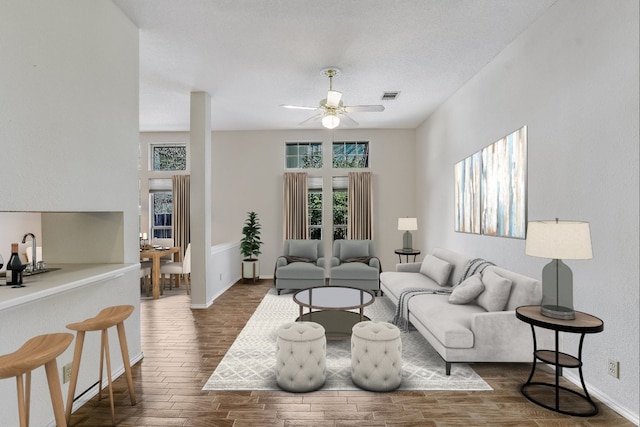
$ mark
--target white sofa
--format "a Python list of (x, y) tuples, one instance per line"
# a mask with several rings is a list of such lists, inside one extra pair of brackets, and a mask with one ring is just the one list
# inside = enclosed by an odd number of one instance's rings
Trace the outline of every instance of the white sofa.
[[(470, 280), (482, 281), (485, 290), (478, 297), (465, 304), (454, 304), (449, 302), (450, 294), (419, 294), (407, 300), (408, 320), (421, 333), (446, 362), (446, 374), (449, 376), (452, 362), (533, 362), (533, 341), (530, 326), (516, 318), (515, 309), (519, 306), (540, 304), (542, 297), (541, 281), (487, 264), (481, 274)], [(461, 254), (436, 247), (422, 262), (397, 264), (395, 272), (384, 272), (380, 274), (381, 291), (397, 305), (403, 291), (412, 288), (421, 288), (442, 292), (453, 291), (472, 260)], [(551, 331), (536, 328), (537, 348), (554, 348), (554, 337)], [(503, 284), (511, 283), (511, 287), (502, 293), (506, 303), (497, 298), (491, 280), (496, 279)], [(450, 274), (446, 274), (445, 263), (450, 265)], [(462, 286), (456, 294), (463, 290)]]

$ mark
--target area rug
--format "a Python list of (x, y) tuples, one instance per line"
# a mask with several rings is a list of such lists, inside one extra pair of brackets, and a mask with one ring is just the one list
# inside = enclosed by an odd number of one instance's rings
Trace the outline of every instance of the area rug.
[[(282, 324), (295, 320), (299, 313), (299, 307), (292, 299), (292, 294), (277, 295), (273, 289), (267, 294), (203, 388), (204, 391), (219, 390), (279, 390), (275, 378), (276, 342), (276, 331)], [(453, 363), (450, 376), (445, 375), (445, 363), (418, 331), (402, 332), (401, 338), (402, 342), (403, 376), (399, 390), (493, 390), (468, 364)], [(351, 380), (350, 340), (327, 340), (326, 371), (326, 381), (321, 390), (358, 390)], [(375, 321), (390, 321), (394, 315), (394, 305), (387, 297), (378, 297), (373, 304), (365, 308), (365, 315)]]

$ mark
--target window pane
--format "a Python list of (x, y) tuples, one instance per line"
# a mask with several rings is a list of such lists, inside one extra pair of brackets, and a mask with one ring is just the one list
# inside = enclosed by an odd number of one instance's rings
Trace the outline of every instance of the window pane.
[(285, 166), (287, 169), (300, 168), (306, 169), (313, 168), (322, 168), (322, 143), (299, 143), (295, 142), (293, 143), (286, 143), (285, 154)]
[(369, 167), (368, 158), (369, 145), (367, 141), (360, 141), (356, 142), (333, 142), (333, 155), (332, 164), (334, 168), (365, 168)]
[(172, 192), (156, 192), (151, 194), (152, 198), (152, 211), (151, 232), (152, 238), (172, 238)]
[(152, 170), (159, 171), (169, 171), (186, 170), (186, 146), (182, 145), (152, 145), (152, 162), (151, 160)]
[[(308, 207), (309, 225), (310, 239), (322, 239), (322, 189), (312, 189), (310, 188), (308, 194)], [(312, 187), (310, 183), (309, 187)]]
[(336, 188), (335, 184), (340, 181), (339, 177), (334, 177), (333, 200), (333, 234), (334, 240), (339, 239), (346, 239), (347, 223), (347, 204), (348, 194), (344, 189)]

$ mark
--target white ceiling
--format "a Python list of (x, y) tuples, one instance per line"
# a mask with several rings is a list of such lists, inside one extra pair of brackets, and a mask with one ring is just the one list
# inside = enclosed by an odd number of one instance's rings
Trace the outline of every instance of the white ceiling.
[[(296, 129), (313, 111), (283, 109), (280, 104), (316, 106), (326, 94), (329, 81), (320, 71), (329, 66), (339, 67), (343, 72), (334, 79), (334, 89), (342, 92), (345, 105), (380, 104), (385, 106), (385, 112), (350, 114), (364, 128), (415, 128), (459, 88), (477, 73), (557, 0), (170, 0), (113, 0), (140, 29), (140, 131), (184, 131), (189, 129), (190, 91), (206, 91), (211, 95), (212, 129), (220, 130)], [(396, 101), (380, 101), (384, 91), (401, 91)], [(304, 127), (321, 128), (317, 122)]]

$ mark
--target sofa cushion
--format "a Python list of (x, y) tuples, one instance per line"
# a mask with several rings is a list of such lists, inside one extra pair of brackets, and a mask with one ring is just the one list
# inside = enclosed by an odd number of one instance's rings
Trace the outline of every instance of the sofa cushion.
[(316, 240), (291, 240), (289, 243), (289, 251), (288, 255), (302, 258), (306, 258), (314, 261), (318, 259), (317, 247), (318, 249), (318, 244)]
[(458, 285), (461, 277), (465, 269), (470, 260), (471, 259), (466, 256), (456, 252), (441, 248), (433, 248), (432, 255), (451, 264), (452, 266), (452, 271), (449, 278), (448, 283), (449, 286), (453, 286)]
[(447, 285), (447, 281), (451, 272), (452, 268), (451, 264), (432, 255), (428, 254), (425, 257), (420, 268), (420, 273), (424, 274), (435, 281), (439, 286), (443, 286)]
[(378, 268), (372, 267), (367, 264), (360, 262), (350, 262), (348, 263), (344, 263), (331, 269), (331, 278), (341, 280), (378, 280), (379, 274)]
[(515, 310), (517, 307), (527, 305), (537, 305), (541, 304), (542, 298), (542, 285), (539, 280), (495, 266), (487, 267), (487, 271), (491, 270), (500, 276), (508, 279), (512, 281), (511, 292), (505, 310)]
[(382, 272), (380, 275), (381, 288), (384, 287), (385, 293), (389, 296), (393, 297), (392, 300), (397, 301), (402, 293), (405, 289), (424, 287), (426, 289), (431, 289), (436, 290), (440, 288), (432, 279), (418, 272), (405, 272), (401, 273), (393, 272)]
[(484, 290), (484, 286), (482, 282), (480, 274), (476, 274), (469, 277), (459, 285), (455, 287), (449, 297), (449, 303), (454, 304), (467, 304), (475, 300)]
[(501, 311), (505, 309), (510, 293), (512, 285), (512, 281), (499, 275), (492, 270), (486, 269), (482, 275), (482, 282), (485, 288), (485, 289), (477, 298), (477, 304), (481, 307), (490, 312), (495, 311)]
[(368, 242), (364, 241), (353, 241), (345, 240), (340, 243), (340, 259), (343, 260), (354, 258), (366, 257), (370, 256), (369, 251), (369, 247)]
[(471, 329), (472, 318), (474, 313), (485, 313), (484, 309), (474, 304), (462, 305), (458, 305), (448, 304), (448, 295), (441, 295), (426, 294), (416, 296), (410, 299), (408, 304), (411, 321), (418, 321), (435, 336), (438, 341), (444, 346), (450, 348), (472, 348), (474, 345), (474, 335)]

